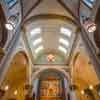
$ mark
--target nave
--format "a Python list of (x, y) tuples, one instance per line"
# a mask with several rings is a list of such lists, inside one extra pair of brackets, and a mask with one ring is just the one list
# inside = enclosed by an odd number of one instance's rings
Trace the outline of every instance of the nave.
[(100, 100), (100, 31), (100, 0), (0, 0), (0, 100)]

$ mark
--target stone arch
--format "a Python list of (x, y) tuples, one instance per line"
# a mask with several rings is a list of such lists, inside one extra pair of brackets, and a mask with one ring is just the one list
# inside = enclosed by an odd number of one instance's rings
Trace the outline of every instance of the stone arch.
[(66, 16), (61, 15), (57, 14), (38, 14), (40, 15), (36, 15), (32, 16), (25, 21), (22, 25), (26, 24), (24, 25), (29, 24), (33, 21), (34, 22), (38, 20), (51, 19), (56, 19), (68, 22), (74, 24), (72, 25), (77, 25), (78, 26), (76, 22), (72, 19)]
[[(68, 98), (69, 92), (70, 91), (70, 83), (71, 81), (70, 81), (70, 75), (68, 74), (68, 72), (65, 71), (64, 69), (61, 69), (61, 68), (57, 68), (53, 66), (53, 67), (51, 66), (50, 68), (47, 67), (47, 68), (41, 68), (41, 69), (38, 69), (38, 71), (35, 72), (35, 73), (33, 73), (33, 77), (32, 77), (32, 85), (35, 79), (37, 79), (37, 81), (39, 81), (38, 78), (41, 78), (41, 74), (44, 74), (45, 72), (50, 70), (50, 71), (56, 72), (57, 74), (60, 75), (60, 78), (64, 79), (64, 89), (65, 89), (65, 97), (66, 99)], [(34, 83), (37, 84), (37, 83)], [(61, 75), (60, 74), (61, 74)], [(36, 86), (36, 85), (35, 86)], [(37, 93), (36, 94), (37, 94)]]
[[(17, 69), (18, 72), (20, 69), (24, 69), (27, 70), (29, 68), (26, 66), (29, 66), (29, 60), (27, 55), (25, 51), (19, 51), (15, 53), (12, 55), (12, 57), (9, 62), (9, 65), (8, 65), (3, 73), (3, 77), (1, 81), (2, 83), (3, 81), (7, 75), (7, 73), (10, 73), (10, 70), (14, 69), (12, 68)], [(23, 64), (23, 68), (22, 66)]]
[(29, 60), (28, 56), (26, 52), (22, 50), (18, 50), (20, 51), (16, 52), (15, 56), (20, 53), (21, 54), (25, 57), (27, 65), (28, 63), (29, 65)]
[[(27, 82), (28, 78), (28, 74), (27, 70), (29, 66), (29, 64), (27, 60), (28, 60), (27, 55), (25, 51), (18, 51), (20, 52), (16, 52), (15, 55), (14, 53), (12, 59), (9, 60), (11, 60), (10, 63), (5, 70), (4, 74), (2, 75), (4, 75), (1, 83), (0, 86), (3, 88), (8, 84), (10, 88), (8, 93), (9, 97), (12, 97), (13, 92), (16, 88), (18, 91), (22, 91), (23, 92), (19, 94), (20, 96), (20, 94), (24, 96), (25, 94), (24, 93), (25, 83)], [(7, 98), (7, 99), (4, 100), (8, 100), (8, 99), (8, 97), (4, 97)]]
[(69, 84), (70, 82), (70, 75), (68, 74), (69, 73), (64, 70), (65, 69), (57, 68), (53, 66), (54, 67), (48, 68), (49, 67), (45, 68), (42, 68), (32, 74), (32, 82), (35, 78), (40, 77), (41, 73), (42, 73), (49, 70), (59, 73), (68, 80)]

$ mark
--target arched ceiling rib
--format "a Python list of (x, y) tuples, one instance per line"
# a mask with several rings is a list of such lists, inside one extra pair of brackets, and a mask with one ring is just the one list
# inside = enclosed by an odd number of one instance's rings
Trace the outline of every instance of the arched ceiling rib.
[(30, 0), (30, 2), (27, 2), (27, 0), (20, 0), (21, 2), (22, 12), (23, 18), (27, 17), (27, 16), (31, 11), (33, 9), (43, 0)]
[(80, 4), (80, 0), (70, 0), (72, 1), (68, 0), (57, 0), (61, 5), (71, 13), (74, 17), (78, 18), (79, 16), (79, 12)]
[[(7, 91), (5, 93), (4, 99), (3, 97), (4, 100), (8, 100), (8, 99), (13, 97), (14, 98), (22, 100), (25, 100), (23, 99), (25, 95), (25, 85), (27, 81), (28, 77), (28, 71), (27, 73), (29, 66), (28, 59), (26, 53), (23, 51), (19, 51), (21, 52), (17, 52), (11, 61), (11, 64), (10, 62), (9, 68), (6, 74), (6, 75), (3, 80), (1, 84), (2, 91), (3, 90)], [(18, 93), (15, 98), (14, 91), (17, 90), (18, 92)], [(5, 90), (6, 85), (8, 87), (8, 91)]]

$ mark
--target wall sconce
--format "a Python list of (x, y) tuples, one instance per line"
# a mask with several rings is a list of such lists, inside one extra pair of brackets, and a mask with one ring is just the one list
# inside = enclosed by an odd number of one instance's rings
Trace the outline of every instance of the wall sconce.
[(83, 21), (83, 25), (86, 30), (90, 33), (94, 32), (96, 29), (96, 24), (93, 22), (95, 21), (93, 21), (89, 18), (85, 18)]
[(8, 91), (9, 90), (9, 86), (7, 84), (4, 88), (5, 91)]
[(10, 31), (14, 30), (16, 26), (18, 21), (17, 16), (13, 16), (9, 17), (6, 24), (5, 25), (6, 29)]
[(85, 91), (83, 90), (81, 90), (81, 94), (84, 95), (85, 93)]
[(14, 92), (15, 97), (18, 93), (18, 91), (16, 89)]
[(94, 88), (93, 85), (90, 85), (89, 88), (91, 90), (95, 89)]

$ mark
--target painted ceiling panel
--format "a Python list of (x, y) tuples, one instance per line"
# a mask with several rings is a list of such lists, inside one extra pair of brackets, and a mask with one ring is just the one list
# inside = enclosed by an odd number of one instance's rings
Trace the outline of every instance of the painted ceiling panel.
[(32, 7), (34, 8), (35, 6), (40, 0), (29, 0), (29, 3), (28, 0), (21, 0), (22, 8), (23, 17), (27, 15), (27, 14)]
[(58, 2), (56, 1), (58, 0), (52, 0), (54, 1), (48, 0), (45, 0), (41, 1), (37, 7), (31, 11), (29, 15), (28, 15), (26, 19), (30, 18), (32, 16), (43, 14), (56, 14), (66, 16), (71, 18), (74, 19), (72, 15), (67, 11), (66, 11), (62, 5)]
[[(60, 52), (66, 59), (67, 60), (70, 54), (71, 49), (73, 44), (74, 38), (75, 40), (76, 33), (75, 33), (77, 28), (74, 24), (69, 22), (67, 23), (64, 22), (66, 21), (56, 19), (40, 20), (42, 19), (35, 21), (34, 20), (32, 24), (31, 22), (27, 24), (26, 23), (25, 29), (26, 27), (26, 37), (28, 38), (28, 42), (31, 49), (34, 57), (35, 57), (39, 56), (35, 53), (36, 48), (40, 47), (38, 46), (43, 46), (44, 49), (43, 52)], [(65, 36), (65, 35), (61, 33), (61, 28), (64, 27), (66, 29), (68, 29), (72, 32), (71, 36)], [(40, 28), (41, 32), (40, 33), (35, 35), (36, 36), (31, 36), (30, 32), (33, 30), (35, 29), (33, 28)], [(67, 52), (65, 55), (64, 52), (58, 49), (59, 45), (60, 46), (61, 46), (65, 48)], [(42, 40), (40, 44), (39, 42), (39, 44), (34, 46), (33, 43), (34, 45), (34, 41), (39, 40), (40, 37)], [(65, 41), (68, 41), (69, 45), (67, 47)], [(38, 53), (39, 54), (42, 52)], [(61, 40), (63, 41), (60, 41)]]
[(79, 8), (80, 4), (79, 6), (80, 0), (57, 0), (60, 1), (63, 3), (64, 3), (65, 6), (77, 17), (79, 17)]

